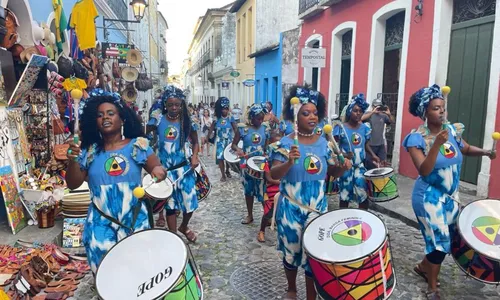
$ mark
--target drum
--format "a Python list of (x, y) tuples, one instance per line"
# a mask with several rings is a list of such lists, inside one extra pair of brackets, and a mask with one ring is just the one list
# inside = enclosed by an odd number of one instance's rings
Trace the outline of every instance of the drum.
[(203, 285), (189, 248), (179, 236), (166, 230), (158, 229), (147, 229), (133, 234), (123, 239), (111, 248), (104, 257), (97, 270), (95, 281), (97, 291), (101, 299), (182, 299), (189, 299), (194, 300), (203, 299)]
[(371, 201), (378, 202), (383, 202), (393, 200), (399, 196), (398, 191), (396, 176), (393, 169), (388, 167), (378, 168), (370, 170), (364, 173), (364, 176), (367, 182), (368, 190), (368, 196)]
[(327, 175), (327, 179), (326, 184), (327, 182), (326, 190), (326, 194), (329, 195), (334, 195), (338, 194), (340, 189), (339, 187), (339, 183), (334, 176), (331, 176)]
[[(154, 203), (152, 203), (153, 213), (157, 213), (161, 211), (164, 207), (167, 202), (168, 198), (170, 198), (173, 192), (173, 184), (170, 179), (166, 178), (164, 181), (158, 182), (145, 189), (146, 194), (148, 198), (154, 201)], [(146, 186), (149, 185), (152, 179), (151, 175), (147, 174), (142, 181), (142, 186)]]
[(382, 220), (373, 214), (364, 210), (354, 209), (343, 209), (330, 212), (320, 216), (313, 220), (306, 228), (303, 235), (303, 243), (313, 275), (316, 289), (323, 299), (386, 299), (393, 293), (396, 283), (396, 279), (390, 247), (389, 239), (386, 228)]
[(197, 165), (199, 166), (195, 169), (197, 178), (196, 181), (196, 189), (198, 200), (199, 201), (201, 201), (208, 197), (209, 194), (211, 190), (211, 184), (207, 175), (205, 171), (201, 166), (202, 165)]
[[(227, 146), (224, 151), (224, 158), (228, 163), (233, 164), (239, 164), (240, 160), (240, 159), (236, 153), (231, 147), (232, 146), (231, 144)], [(243, 147), (243, 141), (241, 141), (238, 143), (238, 147), (241, 148)]]
[(247, 166), (246, 171), (248, 175), (256, 179), (260, 180), (264, 179), (265, 166), (267, 162), (267, 159), (263, 156), (253, 156), (255, 157), (248, 158), (247, 161)]
[(464, 207), (458, 218), (458, 233), (454, 236), (451, 249), (452, 255), (455, 261), (462, 270), (473, 278), (485, 283), (500, 284), (500, 201), (496, 200), (487, 199), (473, 202)]

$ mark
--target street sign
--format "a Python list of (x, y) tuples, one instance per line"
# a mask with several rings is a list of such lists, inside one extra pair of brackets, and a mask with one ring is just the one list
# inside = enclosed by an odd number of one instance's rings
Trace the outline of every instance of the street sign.
[(244, 81), (243, 80), (243, 84), (247, 87), (253, 87), (255, 84), (255, 80), (251, 79), (248, 79)]
[(302, 67), (309, 68), (324, 68), (326, 64), (326, 49), (324, 48), (303, 48), (302, 50), (301, 57)]
[(229, 82), (225, 81), (224, 80), (221, 84), (222, 90), (228, 90), (229, 88)]
[(240, 75), (241, 74), (237, 71), (232, 71), (230, 74), (230, 76), (235, 77), (239, 77)]

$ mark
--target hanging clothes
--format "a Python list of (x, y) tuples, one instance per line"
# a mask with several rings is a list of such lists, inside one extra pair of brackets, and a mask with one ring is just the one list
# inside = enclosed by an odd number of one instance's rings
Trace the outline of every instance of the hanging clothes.
[(52, 0), (53, 8), (54, 12), (56, 32), (55, 31), (57, 50), (59, 54), (63, 52), (63, 43), (65, 43), (66, 42), (65, 31), (68, 25), (68, 22), (63, 9), (63, 4), (62, 0)]
[(95, 20), (99, 15), (96, 7), (93, 0), (82, 0), (74, 5), (71, 16), (69, 26), (75, 29), (76, 35), (78, 39), (80, 48), (81, 50), (85, 50), (91, 48), (95, 48), (96, 40), (96, 29)]

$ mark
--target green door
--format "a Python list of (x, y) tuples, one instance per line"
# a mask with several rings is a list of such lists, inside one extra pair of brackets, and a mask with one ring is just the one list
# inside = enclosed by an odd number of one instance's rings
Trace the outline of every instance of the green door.
[[(464, 138), (470, 145), (482, 146), (483, 142), (488, 96), (494, 22), (494, 16), (489, 16), (452, 25), (447, 83), (451, 88), (451, 92), (448, 98), (448, 118), (451, 123), (458, 122), (465, 124)], [(462, 166), (461, 179), (466, 182), (477, 184), (477, 177), (480, 170), (481, 158), (473, 157), (466, 157)]]

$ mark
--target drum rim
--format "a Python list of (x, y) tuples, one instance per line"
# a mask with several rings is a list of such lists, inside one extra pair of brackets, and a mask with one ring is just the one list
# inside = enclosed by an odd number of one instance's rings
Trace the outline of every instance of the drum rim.
[[(225, 153), (226, 153), (226, 149), (231, 149), (232, 143), (228, 145), (227, 145), (224, 150), (223, 155), (224, 160), (228, 162), (229, 163), (238, 163), (240, 160), (240, 158), (237, 157), (237, 155), (235, 160), (231, 160), (227, 159)], [(240, 147), (240, 149), (243, 145), (243, 141), (240, 140), (238, 143), (238, 147)], [(241, 147), (240, 145), (241, 142)]]
[[(160, 198), (152, 196), (145, 188), (144, 190), (145, 192), (147, 196), (148, 196), (154, 200), (157, 201), (166, 200), (170, 199), (173, 193), (173, 182), (169, 179), (171, 178), (165, 177), (166, 178), (162, 181), (158, 182), (159, 183), (168, 180), (170, 182), (170, 186), (172, 186), (172, 191), (168, 197), (164, 198)], [(151, 176), (152, 175), (148, 174), (144, 176), (143, 179), (147, 176)], [(141, 182), (142, 184), (142, 179)]]
[(484, 256), (489, 259), (500, 262), (500, 259), (498, 258), (494, 258), (490, 256), (479, 251), (468, 242), (467, 241), (463, 236), (462, 231), (460, 227), (460, 217), (465, 209), (466, 209), (466, 207), (476, 202), (481, 201), (487, 200), (490, 201), (499, 201), (497, 200), (492, 199), (486, 198), (488, 199), (479, 199), (471, 202), (464, 206), (461, 210), (458, 216), (456, 224), (458, 232), (458, 233), (464, 242), (465, 243), (471, 248), (478, 253)]
[[(390, 167), (384, 167), (382, 168), (377, 168), (369, 170), (368, 170), (365, 172), (363, 174), (364, 177), (375, 178), (383, 177), (384, 178), (389, 176), (387, 175), (394, 174), (394, 169)], [(376, 175), (374, 176), (366, 173), (372, 172), (370, 171), (375, 170), (377, 169), (391, 169), (391, 171), (387, 173), (383, 174)]]
[(353, 259), (354, 260), (340, 261), (332, 262), (317, 258), (308, 251), (306, 246), (304, 242), (304, 235), (308, 227), (312, 224), (314, 220), (329, 213), (335, 212), (339, 210), (336, 210), (330, 211), (326, 213), (322, 214), (311, 220), (302, 233), (302, 241), (304, 250), (308, 256), (320, 262), (329, 263), (329, 264), (333, 263), (345, 265), (345, 264), (357, 262), (370, 256), (381, 249), (387, 240), (390, 246), (389, 239), (389, 233), (385, 224), (381, 218), (374, 214), (366, 210), (366, 211), (361, 209), (351, 208), (343, 208), (342, 211), (351, 210), (359, 210), (364, 211), (373, 215), (381, 221), (386, 231), (385, 238), (379, 246), (374, 250), (368, 254), (359, 258)]
[[(95, 284), (96, 291), (100, 299), (104, 299), (104, 298), (100, 293), (98, 288), (97, 287), (97, 277), (99, 273), (100, 268), (104, 260), (108, 255), (118, 244), (132, 236), (136, 234), (137, 234), (149, 231), (164, 231), (170, 234), (174, 235), (181, 240), (183, 245), (187, 248), (189, 248), (188, 247), (179, 235), (166, 229), (154, 228), (148, 228), (150, 229), (145, 229), (132, 234), (125, 237), (118, 242), (113, 245), (104, 255), (101, 260), (101, 262), (97, 268), (95, 274)], [(160, 295), (154, 297), (151, 299), (158, 299), (165, 296), (166, 295), (175, 287), (175, 283), (174, 285)], [(184, 270), (188, 261), (188, 250), (186, 250), (185, 260), (184, 265), (182, 269)], [(181, 277), (183, 272), (181, 272), (174, 282), (177, 283), (180, 278)]]
[(395, 196), (391, 198), (386, 200), (378, 201), (373, 200), (371, 196), (368, 196), (368, 199), (373, 202), (376, 203), (381, 203), (390, 201), (395, 199), (399, 197), (399, 190), (396, 196), (395, 194)]
[(266, 156), (260, 155), (256, 155), (258, 156), (254, 156), (247, 159), (247, 164), (246, 164), (248, 168), (246, 169), (250, 169), (258, 173), (262, 174), (266, 173), (262, 170), (257, 170), (251, 167), (251, 165), (249, 163), (251, 160), (253, 164), (253, 161), (258, 158), (262, 158), (266, 160), (267, 162), (268, 158)]

